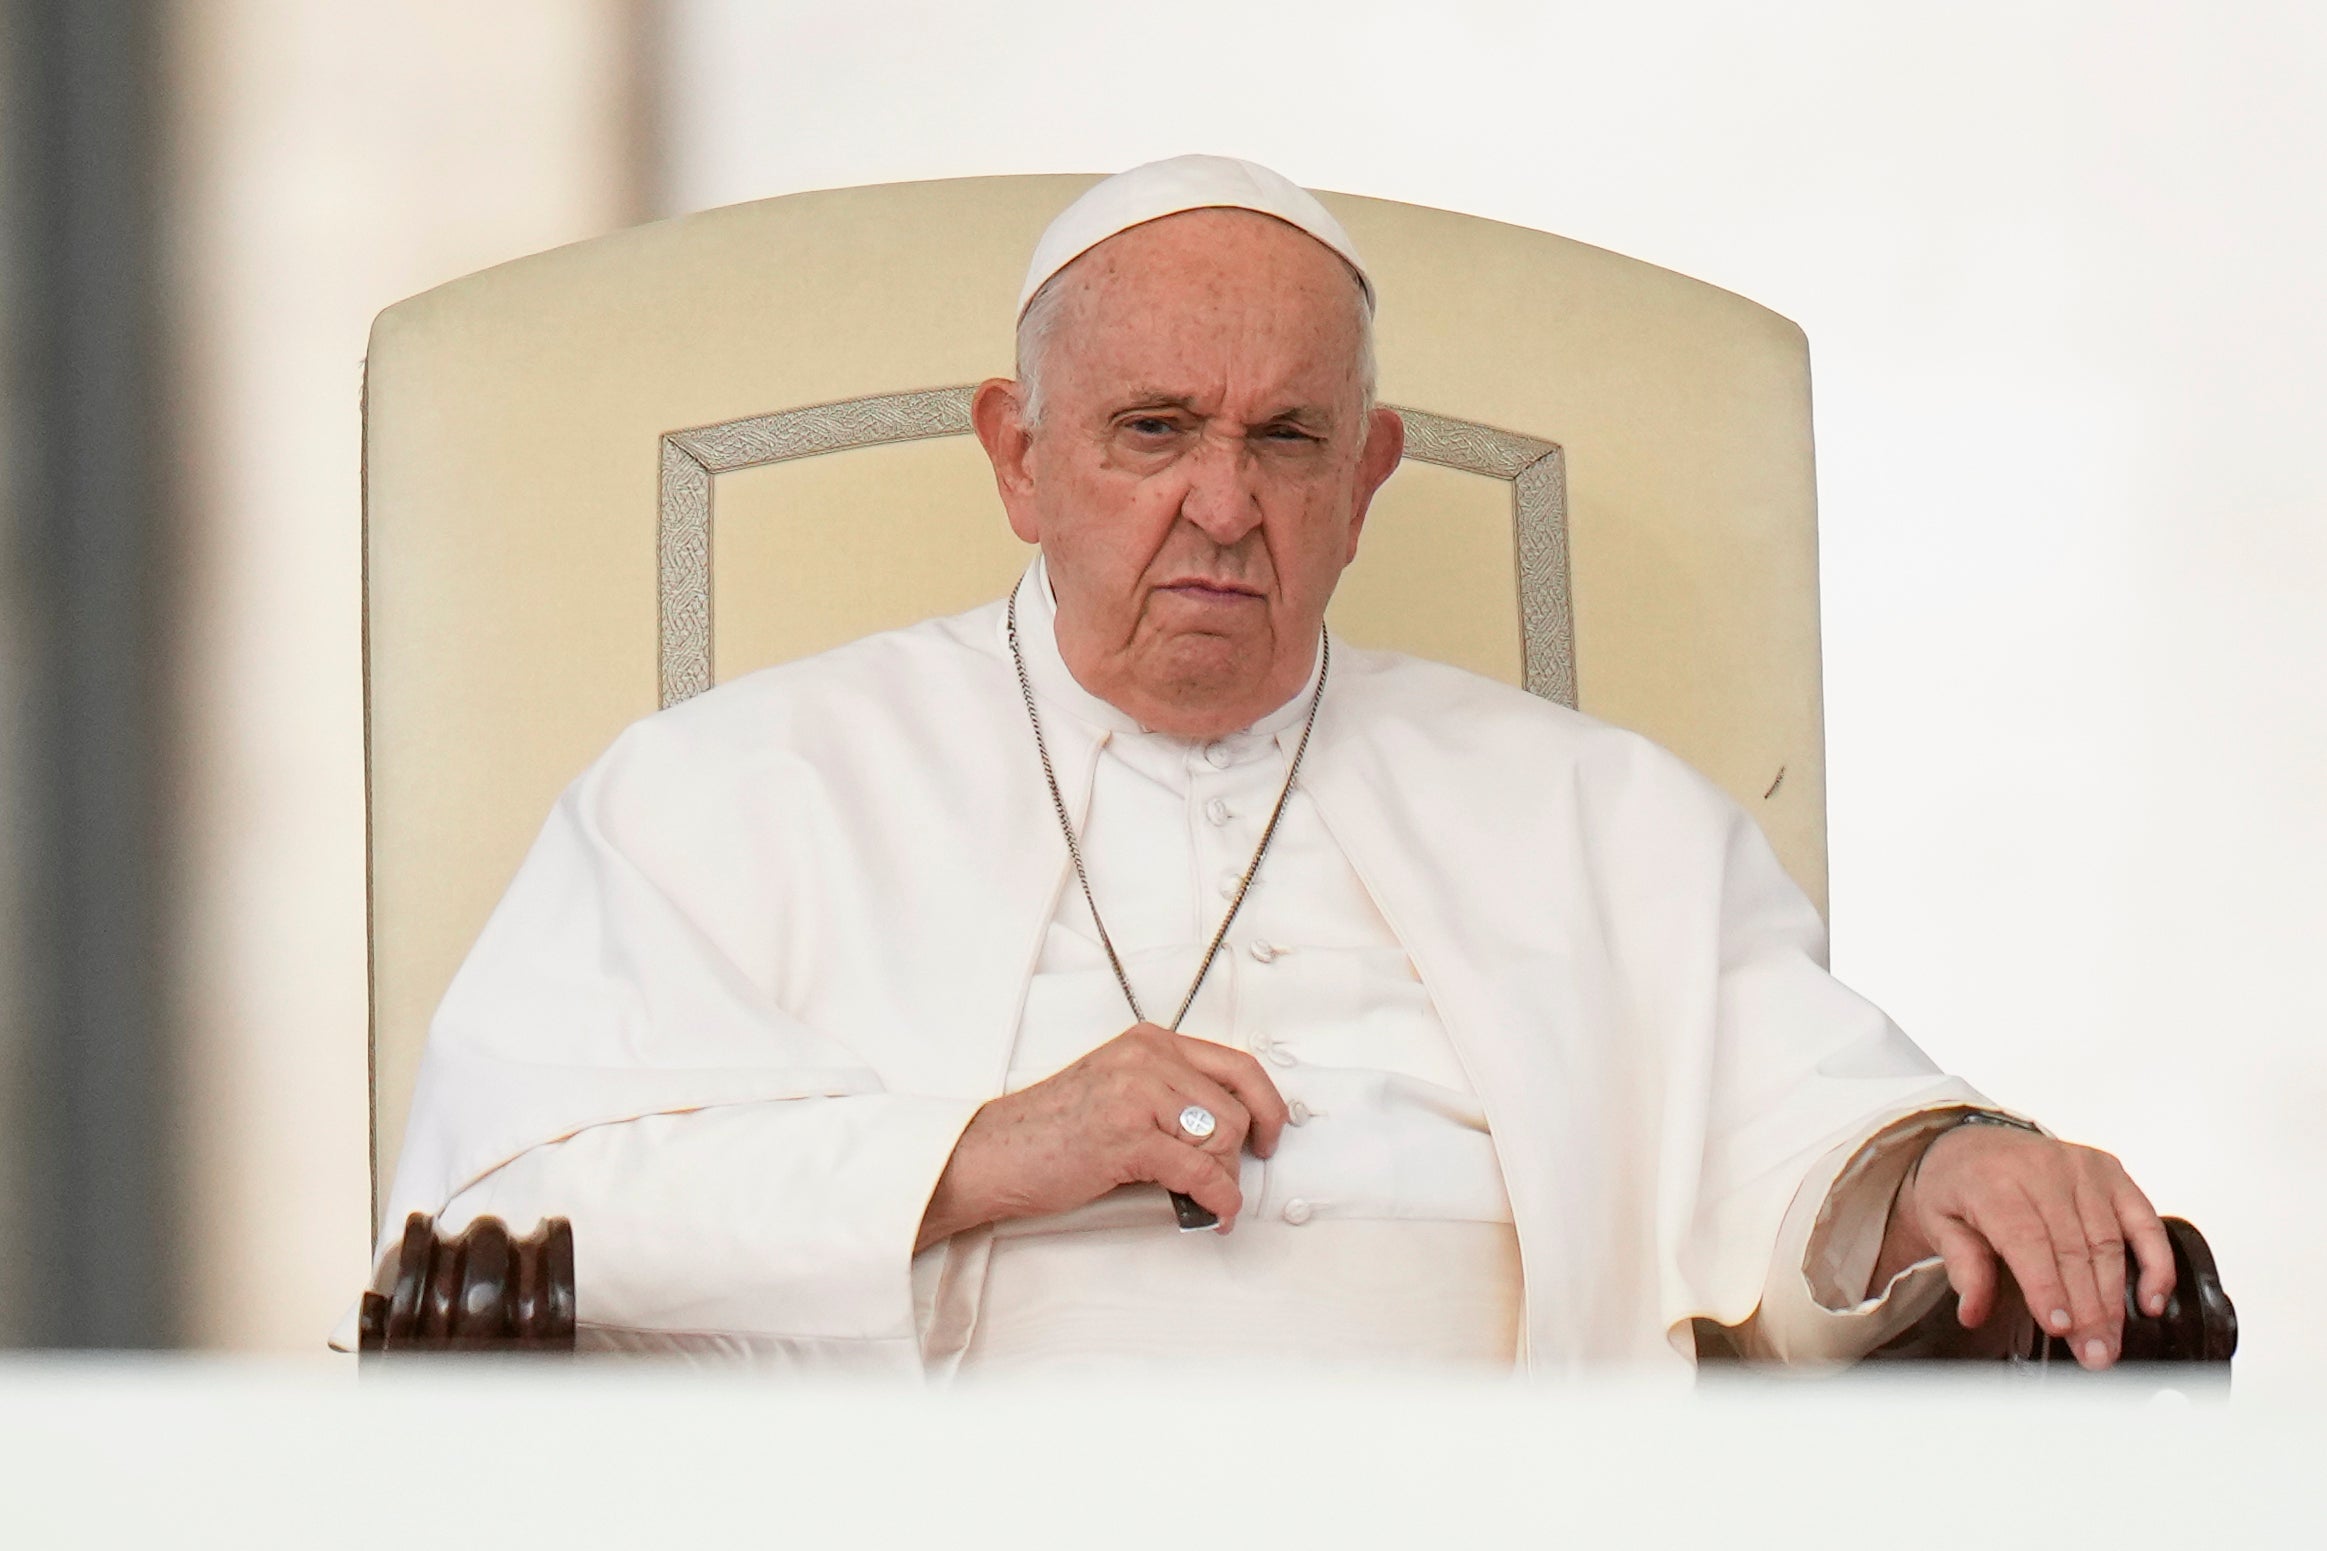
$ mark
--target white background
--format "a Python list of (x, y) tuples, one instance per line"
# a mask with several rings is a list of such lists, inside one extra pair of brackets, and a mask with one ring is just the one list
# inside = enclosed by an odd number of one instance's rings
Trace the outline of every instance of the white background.
[[(1726, 286), (1797, 319), (1810, 335), (1818, 397), (1836, 967), (1951, 1067), (2068, 1133), (2118, 1150), (2163, 1206), (2207, 1230), (2245, 1322), (2241, 1387), (2327, 1365), (2321, 1189), (2327, 1185), (2327, 673), (2327, 480), (2317, 456), (2327, 334), (2317, 278), (2327, 177), (2327, 7), (2296, 5), (1766, 3), (790, 4), (666, 0), (669, 210), (889, 178), (1115, 168), (1192, 149), (1256, 157), (1311, 185), (1470, 211), (1583, 239)], [(207, 0), (175, 8), (182, 125), (173, 152), (194, 528), (179, 656), (188, 744), (181, 775), (191, 1334), (206, 1344), (315, 1350), (365, 1269), (364, 942), (357, 542), (357, 372), (371, 315), (428, 284), (633, 219), (620, 130), (644, 0)]]
[(1812, 341), (1820, 472), (1835, 965), (1949, 1067), (2070, 1136), (2116, 1150), (2161, 1205), (2207, 1231), (2243, 1316), (2249, 1365), (2327, 1356), (2327, 1229), (2318, 1210), (2327, 1161), (2327, 483), (2318, 454), (2327, 410), (2321, 240), (2327, 237), (2327, 7), (2293, 5), (1717, 3), (782, 5), (680, 0), (669, 111), (678, 209), (860, 182), (1023, 171), (1110, 170), (1193, 149), (1255, 158), (1308, 185), (1437, 205), (1558, 232), (1719, 283), (1796, 319)]

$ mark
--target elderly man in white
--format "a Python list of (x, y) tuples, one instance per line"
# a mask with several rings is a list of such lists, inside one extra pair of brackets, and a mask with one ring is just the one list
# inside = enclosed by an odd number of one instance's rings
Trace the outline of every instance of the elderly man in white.
[(2159, 1218), (2114, 1160), (1996, 1112), (1824, 971), (1822, 926), (1747, 817), (1707, 782), (1641, 737), (1457, 670), (1331, 641), (1322, 618), (1404, 434), (1373, 396), (1371, 279), (1344, 231), (1310, 195), (1251, 163), (1184, 156), (1099, 183), (1044, 234), (1022, 295), (1018, 379), (983, 383), (973, 413), (1014, 532), (1040, 552), (1009, 600), (746, 677), (636, 725), (565, 794), (437, 1014), (389, 1212), (574, 1221), (585, 1345), (704, 1352), (809, 1366), (949, 1377), (1140, 1360), (1424, 1364), (1555, 1374), (1610, 1360), (1687, 1363), (1693, 1319), (1723, 1323), (1747, 1351), (1801, 1362), (1858, 1357), (1922, 1315), (1952, 1281), (1968, 1326), (1997, 1310), (2006, 1265), (2035, 1316), (2097, 1368), (2117, 1355), (2130, 1242), (2142, 1308), (2162, 1309), (2173, 1271)]

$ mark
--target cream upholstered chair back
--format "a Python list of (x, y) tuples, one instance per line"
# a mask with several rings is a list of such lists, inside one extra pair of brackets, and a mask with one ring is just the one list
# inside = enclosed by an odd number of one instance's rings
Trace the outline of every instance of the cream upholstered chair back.
[[(396, 304), (376, 320), (368, 359), (365, 439), (367, 695), (375, 1180), (391, 1171), (432, 1010), (561, 789), (631, 720), (748, 670), (999, 597), (1024, 565), (966, 418), (969, 387), (1012, 368), (1013, 300), (1036, 235), (1092, 178), (1037, 175), (804, 193), (665, 221), (506, 264)], [(1825, 861), (1814, 505), (1806, 342), (1787, 319), (1701, 282), (1555, 236), (1428, 208), (1326, 194), (1379, 284), (1381, 395), (1408, 418), (1407, 462), (1383, 490), (1330, 616), (1342, 636), (1471, 667), (1651, 735), (1748, 805), (1799, 882), (1823, 905)]]

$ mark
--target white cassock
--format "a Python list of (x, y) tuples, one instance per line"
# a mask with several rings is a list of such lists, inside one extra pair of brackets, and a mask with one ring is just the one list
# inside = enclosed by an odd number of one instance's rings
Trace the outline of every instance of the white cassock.
[[(968, 1232), (915, 1256), (921, 1213), (962, 1129), (984, 1101), (1054, 1073), (1130, 1025), (1051, 812), (996, 604), (744, 678), (635, 725), (566, 792), (436, 1016), (386, 1217), (573, 1219), (584, 1345), (724, 1355), (799, 1367), (951, 1375), (1185, 1358), (1486, 1366), (1549, 1374), (1634, 1358), (1686, 1371), (1692, 1318), (1742, 1327), (1750, 1350), (1799, 1360), (1858, 1356), (1919, 1316), (1944, 1285), (1933, 1259), (1868, 1292), (1892, 1193), (1923, 1139), (1981, 1099), (1824, 971), (1822, 925), (1747, 816), (1701, 776), (1640, 737), (1456, 669), (1337, 644), (1313, 738), (1276, 839), (1182, 1031), (1254, 1051), (1296, 1115), (1273, 1159), (1244, 1162), (1245, 1212), (1232, 1235), (1179, 1234), (1156, 1187), (1129, 1187), (1075, 1212)], [(1308, 691), (1248, 731), (1201, 746), (1147, 731), (1081, 689), (1059, 659), (1039, 560), (1017, 590), (1028, 668), (1101, 912), (1151, 1019), (1170, 1016), (1247, 862), (1299, 739)]]

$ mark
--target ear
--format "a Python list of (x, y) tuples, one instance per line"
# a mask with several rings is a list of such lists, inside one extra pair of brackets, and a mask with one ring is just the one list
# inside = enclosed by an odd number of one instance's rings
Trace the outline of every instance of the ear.
[(1033, 479), (1027, 464), (1032, 435), (1022, 416), (1023, 388), (1010, 379), (992, 378), (979, 384), (970, 407), (974, 430), (993, 467), (997, 488), (1013, 531), (1024, 543), (1040, 543), (1040, 534), (1033, 499)]
[(1348, 532), (1345, 566), (1354, 559), (1364, 522), (1375, 494), (1397, 468), (1403, 456), (1404, 428), (1402, 420), (1396, 412), (1385, 407), (1376, 407), (1369, 416), (1366, 441), (1359, 458), (1352, 516)]

